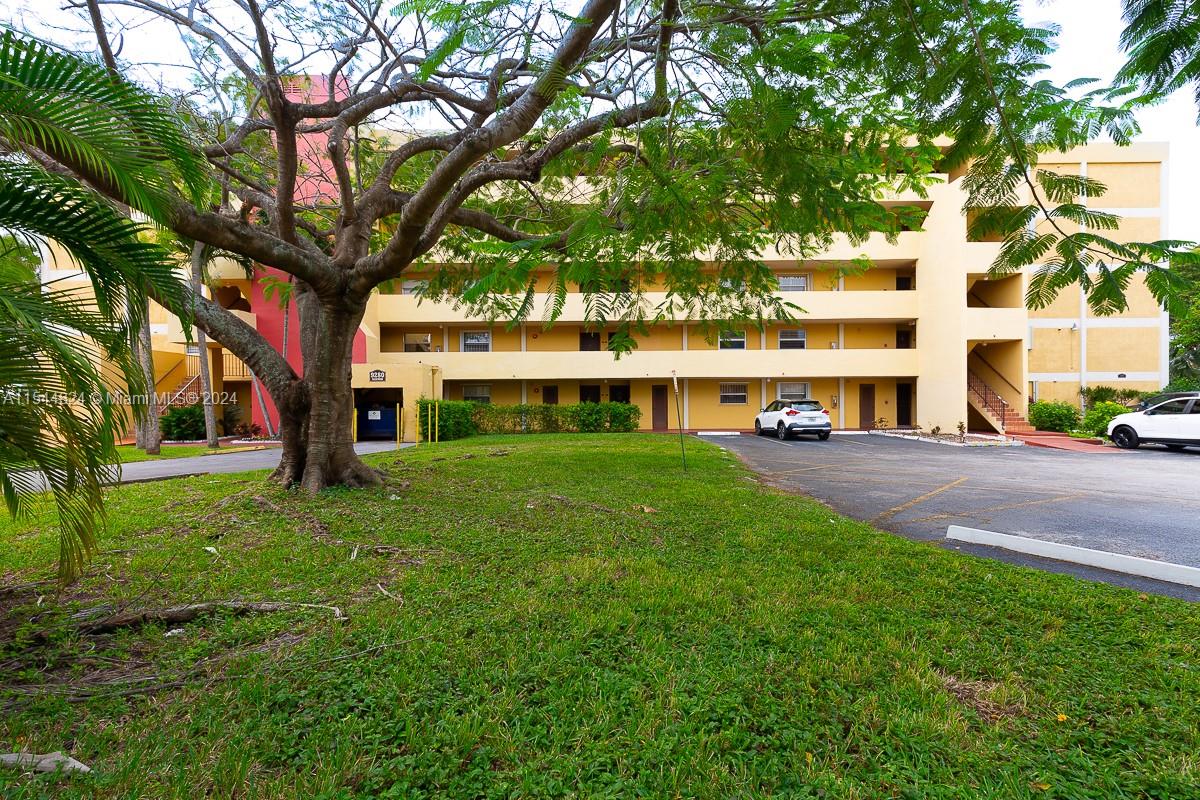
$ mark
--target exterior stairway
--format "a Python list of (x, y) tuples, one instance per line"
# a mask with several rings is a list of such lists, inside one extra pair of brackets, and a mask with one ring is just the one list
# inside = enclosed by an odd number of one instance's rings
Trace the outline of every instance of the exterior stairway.
[(1035, 431), (1022, 414), (1016, 410), (984, 380), (975, 373), (968, 371), (968, 401), (972, 407), (986, 419), (999, 431), (1007, 435), (1031, 433)]
[(159, 416), (166, 414), (171, 408), (192, 405), (198, 401), (202, 388), (200, 376), (196, 374), (187, 377), (174, 389), (160, 396), (160, 401), (158, 405)]

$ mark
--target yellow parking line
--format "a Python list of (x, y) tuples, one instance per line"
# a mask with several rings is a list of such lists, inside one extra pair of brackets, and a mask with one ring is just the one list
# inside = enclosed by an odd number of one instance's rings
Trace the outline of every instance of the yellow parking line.
[(906, 523), (928, 522), (959, 517), (968, 517), (980, 514), (1026, 507), (1035, 505), (1079, 499), (1086, 495), (1075, 494), (1049, 498), (1045, 498), (976, 509), (967, 511), (942, 513), (914, 519), (906, 520)]
[(969, 479), (964, 476), (904, 503), (887, 510), (881, 513), (871, 520), (872, 524), (878, 524), (939, 494), (960, 485)]

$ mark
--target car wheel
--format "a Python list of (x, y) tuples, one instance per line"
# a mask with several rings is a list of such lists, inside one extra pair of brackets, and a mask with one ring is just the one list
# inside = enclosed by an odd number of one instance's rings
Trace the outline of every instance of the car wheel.
[(822, 432), (817, 434), (820, 441), (827, 441), (830, 437), (830, 432)]
[(756, 417), (754, 424), (754, 429), (755, 435), (762, 435), (762, 427), (759, 420)]
[(1111, 437), (1113, 442), (1119, 447), (1125, 449), (1134, 449), (1138, 447), (1140, 443), (1137, 433), (1129, 426), (1122, 425), (1114, 430)]
[(780, 440), (787, 440), (787, 431), (785, 426), (783, 422), (779, 422), (777, 426), (776, 431), (777, 438)]

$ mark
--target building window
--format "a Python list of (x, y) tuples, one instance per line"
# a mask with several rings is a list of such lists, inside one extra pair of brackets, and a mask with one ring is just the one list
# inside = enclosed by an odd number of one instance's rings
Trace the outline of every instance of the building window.
[(403, 280), (400, 292), (404, 295), (416, 295), (425, 291), (427, 285), (427, 281), (415, 280)]
[(810, 287), (810, 277), (806, 275), (783, 275), (779, 276), (779, 289), (781, 292), (802, 291), (808, 291)]
[(808, 382), (778, 382), (777, 389), (778, 398), (783, 401), (796, 401), (809, 399), (811, 386)]
[(487, 404), (491, 402), (490, 385), (486, 384), (463, 384), (462, 391), (463, 400), (473, 402)]
[(720, 331), (718, 349), (746, 350), (746, 336), (745, 331)]
[(744, 383), (721, 383), (719, 386), (719, 403), (723, 405), (729, 404), (746, 405), (748, 402), (748, 384)]
[(404, 336), (404, 352), (412, 352), (427, 353), (432, 351), (431, 334), (427, 333), (406, 333)]
[(491, 352), (491, 334), (487, 331), (475, 331), (462, 333), (462, 352)]
[(580, 351), (600, 351), (601, 340), (599, 332), (581, 331), (579, 335), (579, 347)]
[(779, 349), (806, 349), (806, 333), (804, 329), (785, 329), (779, 331), (778, 343)]
[(601, 389), (600, 385), (589, 385), (583, 384), (579, 386), (580, 396), (580, 403), (601, 403)]

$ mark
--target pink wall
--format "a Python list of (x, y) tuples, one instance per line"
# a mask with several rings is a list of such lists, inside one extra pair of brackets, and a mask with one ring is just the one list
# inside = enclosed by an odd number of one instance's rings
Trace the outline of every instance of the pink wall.
[[(324, 154), (327, 141), (325, 134), (302, 134), (299, 138), (299, 175), (297, 180), (296, 195), (299, 202), (310, 204), (328, 197), (331, 203), (336, 202), (337, 193), (336, 180)], [(259, 267), (249, 301), (257, 320), (257, 329), (277, 351), (282, 353), (284, 312), (277, 294), (269, 300), (263, 296), (262, 278), (268, 277), (285, 282), (288, 275), (272, 268)], [(284, 87), (289, 99), (299, 102), (323, 102), (329, 98), (328, 77), (314, 75), (288, 82)], [(303, 374), (303, 362), (299, 340), (299, 327), (296, 309), (293, 303), (289, 310), (288, 361), (298, 374)], [(265, 430), (278, 430), (278, 414), (275, 406), (264, 387), (262, 394), (270, 419), (268, 423), (257, 398), (253, 398), (253, 421)], [(364, 334), (360, 329), (354, 340), (353, 363), (364, 363), (366, 359), (366, 346)], [(335, 89), (337, 98), (345, 97), (348, 91), (345, 81), (340, 79)]]

